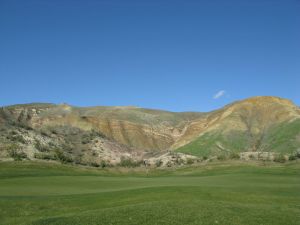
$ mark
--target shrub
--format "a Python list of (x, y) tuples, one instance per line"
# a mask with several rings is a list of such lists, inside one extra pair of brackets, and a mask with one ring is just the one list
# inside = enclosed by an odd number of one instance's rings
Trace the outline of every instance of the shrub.
[(55, 143), (50, 141), (49, 144), (48, 142), (49, 147), (55, 147), (56, 146)]
[(44, 153), (35, 153), (34, 156), (34, 158), (38, 159), (49, 160), (55, 160), (57, 159), (55, 155), (54, 154)]
[(7, 147), (9, 148), (7, 150), (10, 157), (14, 159), (16, 161), (21, 161), (23, 159), (27, 158), (26, 152), (25, 154), (23, 151), (22, 152), (19, 145), (15, 144), (11, 144), (11, 145)]
[(49, 134), (47, 133), (48, 132), (43, 130), (40, 132), (42, 136), (50, 137), (49, 136)]
[(93, 138), (93, 136), (87, 133), (85, 135), (84, 133), (81, 137), (81, 142), (82, 144), (86, 144), (90, 143)]
[(300, 158), (300, 152), (298, 149), (296, 152), (292, 153), (289, 157), (289, 159), (290, 161), (297, 160), (297, 158)]
[(135, 161), (130, 158), (121, 157), (121, 160), (119, 164), (118, 165), (118, 166), (125, 167), (137, 167), (141, 165), (142, 163), (142, 161)]
[(101, 133), (94, 130), (92, 130), (88, 132), (83, 134), (81, 137), (81, 143), (83, 144), (87, 144), (91, 142), (93, 140), (99, 137), (100, 137), (104, 138), (105, 136)]
[(254, 160), (255, 158), (255, 156), (250, 154), (249, 156), (249, 160), (250, 159)]
[(295, 154), (296, 157), (299, 158), (300, 158), (300, 149), (298, 149)]
[(160, 167), (163, 163), (163, 162), (160, 158), (158, 161), (157, 159), (155, 163), (156, 167)]
[(277, 154), (274, 158), (274, 162), (284, 163), (286, 160), (284, 156), (285, 155), (280, 154), (278, 156)]
[(196, 161), (194, 159), (190, 158), (188, 158), (186, 162), (189, 166), (190, 165), (194, 163)]
[(217, 158), (218, 160), (222, 161), (226, 159), (225, 155), (218, 155)]
[(58, 135), (58, 132), (53, 128), (52, 130), (51, 128), (51, 133), (55, 135)]
[(109, 163), (103, 160), (100, 162), (100, 167), (103, 168), (108, 167), (111, 165)]
[(20, 123), (19, 126), (19, 127), (23, 128), (27, 130), (33, 130), (33, 128), (28, 125), (24, 123)]
[(170, 161), (168, 161), (166, 165), (168, 166), (166, 167), (172, 167), (173, 165), (174, 164)]
[(63, 149), (67, 152), (72, 153), (73, 151), (73, 146), (72, 148), (71, 144), (65, 143), (66, 144), (62, 144), (61, 149)]
[(231, 153), (229, 156), (230, 159), (240, 159), (240, 155), (237, 153)]
[(83, 144), (88, 144), (90, 141), (86, 139), (84, 139), (80, 142)]
[(73, 160), (75, 164), (83, 164), (82, 160), (82, 156), (78, 155), (76, 156), (75, 156)]
[(17, 135), (18, 133), (14, 130), (10, 132), (10, 135)]
[(51, 149), (48, 147), (42, 144), (41, 143), (39, 140), (36, 140), (35, 145), (34, 143), (35, 148), (41, 152), (49, 152)]
[(180, 165), (184, 163), (184, 160), (178, 156), (176, 158), (176, 164)]
[(203, 160), (207, 160), (208, 158), (208, 156), (203, 156)]
[(19, 134), (15, 131), (12, 131), (8, 134), (7, 139), (8, 139), (13, 142), (17, 142), (25, 144), (26, 142), (26, 141), (23, 137), (23, 136)]
[(63, 163), (68, 163), (73, 162), (73, 160), (69, 155), (65, 154), (62, 150), (58, 149), (55, 150), (56, 159), (57, 159)]
[(91, 131), (91, 136), (94, 138), (98, 137), (105, 138), (107, 137), (102, 133), (98, 131), (95, 131), (93, 128)]
[(289, 157), (289, 161), (292, 161), (297, 159), (296, 155), (290, 155)]
[(95, 162), (91, 162), (90, 165), (94, 167), (99, 167), (100, 165), (99, 164)]

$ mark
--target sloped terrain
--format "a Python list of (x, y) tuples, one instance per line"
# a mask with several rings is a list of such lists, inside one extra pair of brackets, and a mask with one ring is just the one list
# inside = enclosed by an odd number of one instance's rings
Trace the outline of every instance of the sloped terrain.
[(124, 159), (129, 159), (135, 161), (126, 163), (140, 164), (145, 159), (156, 158), (163, 161), (167, 164), (166, 160), (172, 158), (180, 162), (188, 157), (181, 155), (171, 155), (170, 151), (183, 153), (205, 158), (234, 155), (244, 152), (271, 152), (289, 155), (294, 154), (300, 151), (300, 109), (289, 100), (275, 97), (254, 97), (228, 105), (221, 109), (208, 113), (188, 112), (178, 113), (133, 107), (75, 107), (65, 104), (60, 105), (41, 103), (8, 106), (0, 108), (0, 159), (13, 158), (19, 160), (23, 158), (53, 160), (83, 164), (102, 166), (109, 164), (118, 164)]
[[(226, 154), (238, 152), (269, 152), (292, 153), (296, 151), (300, 148), (300, 143), (299, 139), (300, 131), (300, 117), (299, 108), (289, 101), (284, 99), (269, 97), (256, 97), (229, 105), (218, 111), (214, 112), (207, 117), (194, 122), (189, 128), (192, 131), (187, 131), (189, 143), (184, 136), (175, 144), (175, 148), (177, 147), (177, 151), (202, 156)], [(184, 145), (176, 147), (183, 142)]]

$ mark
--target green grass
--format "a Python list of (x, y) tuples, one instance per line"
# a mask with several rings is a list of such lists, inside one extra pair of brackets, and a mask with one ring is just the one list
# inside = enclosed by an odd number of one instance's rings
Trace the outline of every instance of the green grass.
[(130, 170), (116, 169), (103, 170), (54, 164), (46, 164), (26, 162), (0, 163), (0, 224), (59, 224), (63, 225), (68, 224), (76, 225), (101, 224), (105, 225), (114, 224), (134, 224), (138, 225), (145, 224), (153, 225), (158, 224), (205, 224), (209, 225), (216, 224), (254, 224), (280, 224), (287, 225), (300, 224), (300, 166), (299, 162), (280, 164), (271, 163), (266, 165), (254, 163), (248, 164), (233, 161), (225, 163), (213, 163), (177, 169), (157, 170), (134, 169)]
[(300, 119), (297, 119), (292, 122), (288, 123), (283, 123), (271, 128), (269, 134), (268, 132), (267, 141), (269, 144), (269, 148), (273, 150), (274, 151), (284, 153), (292, 153), (296, 151), (298, 149), (300, 149)]
[(225, 153), (230, 153), (220, 149), (216, 144), (218, 143), (222, 144), (222, 147), (233, 152), (241, 152), (245, 150), (247, 145), (249, 144), (247, 139), (247, 135), (244, 134), (240, 132), (231, 132), (229, 135), (225, 136), (223, 134), (216, 132), (211, 132), (203, 135), (188, 144), (176, 149), (177, 152), (180, 152), (193, 155), (200, 157), (206, 156), (207, 157), (214, 155), (221, 155)]
[[(220, 132), (210, 132), (203, 135), (189, 143), (177, 149), (175, 151), (202, 157), (205, 156), (209, 156), (220, 155), (226, 153), (219, 148), (216, 144), (221, 143), (224, 148), (229, 150), (232, 152), (241, 152), (248, 151), (251, 147), (255, 138), (251, 137), (246, 133), (233, 131), (228, 134), (223, 134)], [(265, 138), (262, 141), (262, 145), (266, 147), (262, 151), (268, 151), (280, 153), (285, 154), (292, 154), (296, 152), (300, 147), (300, 119), (298, 119), (288, 123), (286, 122), (272, 126), (267, 130)]]

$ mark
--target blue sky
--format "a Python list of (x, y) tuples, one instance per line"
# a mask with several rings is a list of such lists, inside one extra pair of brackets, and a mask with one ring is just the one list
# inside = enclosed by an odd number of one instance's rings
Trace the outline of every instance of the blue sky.
[(300, 0), (294, 0), (147, 0), (0, 0), (0, 106), (18, 103), (39, 102), (67, 103), (80, 106), (101, 105), (133, 105), (150, 108), (158, 108), (175, 111), (210, 111), (233, 101), (253, 96), (264, 95), (271, 95), (289, 98), (300, 106)]

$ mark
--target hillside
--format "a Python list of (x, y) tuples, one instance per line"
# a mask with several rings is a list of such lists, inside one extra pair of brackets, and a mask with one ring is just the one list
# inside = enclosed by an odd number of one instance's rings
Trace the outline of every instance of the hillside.
[(183, 152), (202, 156), (207, 155), (211, 155), (228, 154), (228, 152), (267, 152), (292, 153), (300, 147), (300, 109), (288, 100), (274, 97), (256, 97), (236, 102), (208, 115), (207, 117), (194, 121), (189, 127), (186, 133), (175, 144), (173, 148)]
[[(290, 100), (274, 97), (254, 97), (228, 105), (221, 109), (209, 113), (191, 112), (185, 112), (179, 113), (133, 107), (76, 107), (65, 104), (60, 105), (39, 103), (9, 106), (0, 108), (0, 155), (1, 159), (20, 158), (55, 160), (85, 164), (115, 164), (126, 158), (138, 161), (143, 159), (156, 158), (166, 155), (171, 158), (169, 151), (184, 153), (200, 157), (226, 156), (248, 152), (269, 152), (290, 155), (298, 151), (300, 147), (300, 110)], [(179, 154), (175, 157), (187, 158)]]

